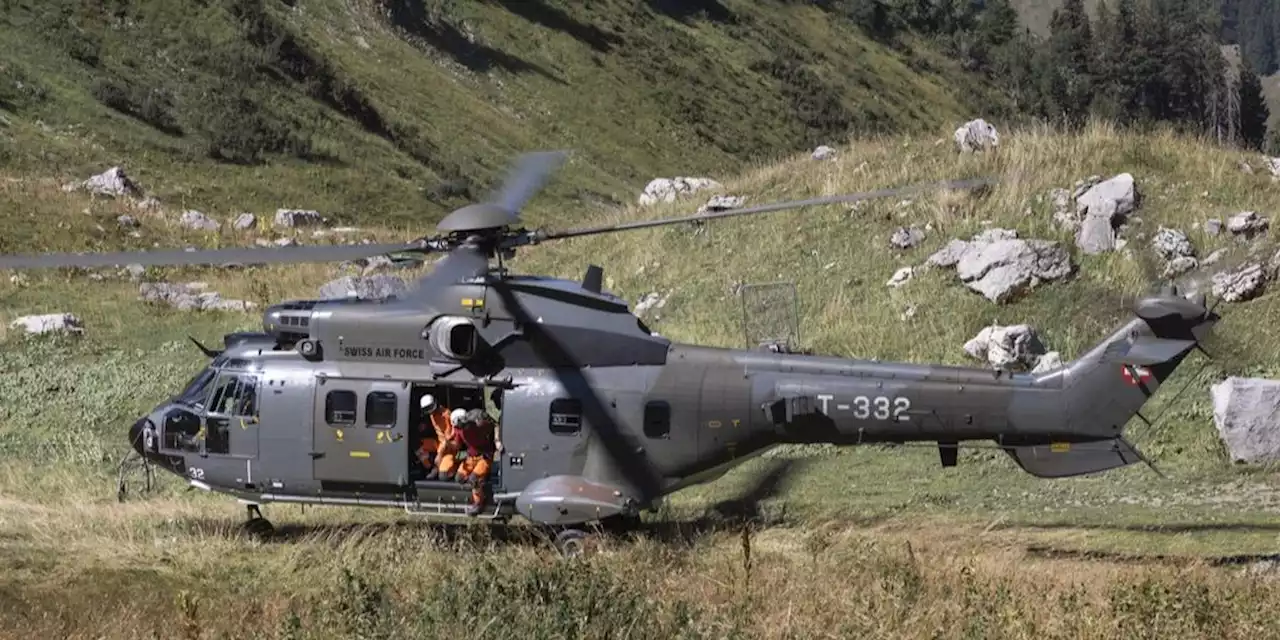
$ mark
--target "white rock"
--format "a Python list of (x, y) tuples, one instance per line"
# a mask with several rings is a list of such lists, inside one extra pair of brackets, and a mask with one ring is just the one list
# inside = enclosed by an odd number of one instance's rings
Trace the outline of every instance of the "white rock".
[(708, 202), (697, 209), (696, 213), (701, 213), (721, 211), (739, 208), (743, 206), (747, 199), (746, 197), (742, 196), (717, 195), (712, 197)]
[(664, 178), (657, 178), (648, 183), (639, 198), (639, 204), (646, 206), (662, 202), (668, 203), (673, 202), (678, 198), (703, 190), (723, 188), (721, 184), (708, 178), (686, 177), (677, 177), (672, 179)]
[(645, 295), (641, 300), (637, 302), (634, 308), (635, 315), (642, 315), (652, 311), (664, 308), (669, 295), (662, 295), (656, 292), (652, 292)]
[(893, 247), (903, 250), (913, 248), (925, 240), (926, 236), (925, 232), (917, 227), (913, 226), (909, 228), (905, 227), (900, 227), (893, 232), (889, 241)]
[(1187, 235), (1181, 231), (1160, 226), (1151, 243), (1155, 251), (1164, 261), (1169, 262), (1179, 258), (1194, 257), (1196, 252)]
[(1245, 378), (1231, 377), (1211, 387), (1215, 425), (1233, 461), (1250, 463), (1280, 460), (1280, 381), (1258, 378)]
[(251, 213), (242, 213), (236, 217), (233, 223), (233, 228), (238, 231), (243, 231), (253, 229), (257, 223), (257, 219), (255, 215)]
[(964, 345), (964, 350), (972, 357), (986, 361), (996, 369), (1026, 370), (1036, 363), (1045, 350), (1033, 328), (1025, 324), (1002, 326), (997, 324), (986, 327)]
[(1032, 374), (1039, 374), (1054, 370), (1062, 367), (1064, 363), (1058, 351), (1049, 351), (1038, 358), (1035, 366), (1031, 371)]
[(1280, 179), (1280, 158), (1276, 158), (1263, 156), (1264, 165), (1272, 175), (1273, 179)]
[(1247, 237), (1252, 237), (1266, 230), (1269, 226), (1269, 218), (1260, 215), (1256, 212), (1252, 211), (1245, 211), (1232, 216), (1227, 222), (1227, 228), (1233, 235), (1243, 235)]
[(144, 301), (155, 304), (163, 304), (184, 311), (205, 311), (210, 310), (245, 311), (257, 308), (255, 303), (241, 300), (225, 299), (217, 292), (203, 291), (206, 283), (175, 284), (164, 283), (142, 283), (139, 287), (140, 296)]
[(1216, 236), (1220, 234), (1222, 229), (1223, 224), (1221, 220), (1217, 219), (1208, 219), (1203, 224), (1203, 228), (1206, 234)]
[(1096, 254), (1114, 250), (1116, 238), (1114, 229), (1122, 219), (1134, 210), (1139, 197), (1132, 175), (1128, 173), (1123, 173), (1091, 187), (1076, 199), (1076, 216), (1082, 221), (1076, 236), (1076, 245), (1087, 254)]
[(1256, 263), (1248, 263), (1235, 270), (1216, 274), (1212, 278), (1212, 291), (1214, 295), (1220, 297), (1227, 302), (1235, 302), (1248, 300), (1260, 294), (1266, 282), (1267, 272), (1261, 265)]
[(335, 299), (352, 297), (360, 299), (383, 299), (402, 295), (408, 291), (408, 286), (403, 279), (393, 275), (385, 274), (375, 274), (367, 276), (347, 276), (330, 281), (321, 287), (319, 293), (321, 298), (328, 299)]
[(310, 210), (278, 209), (275, 214), (274, 225), (291, 228), (306, 226), (322, 225), (325, 221), (318, 211)]
[(80, 183), (67, 185), (64, 190), (68, 191), (80, 189), (96, 195), (102, 195), (112, 197), (137, 197), (141, 195), (141, 191), (135, 183), (129, 178), (121, 167), (115, 166), (100, 174), (95, 175)]
[(1216, 263), (1222, 259), (1228, 252), (1228, 250), (1224, 248), (1219, 249), (1214, 251), (1201, 262), (1201, 264), (1208, 266)]
[(134, 217), (129, 215), (122, 215), (117, 217), (117, 223), (120, 228), (131, 229), (139, 227), (140, 225), (139, 221)]
[(956, 266), (958, 276), (968, 287), (995, 303), (1003, 303), (1045, 281), (1061, 279), (1071, 274), (1073, 270), (1069, 253), (1055, 241), (1014, 239), (985, 243), (971, 243)]
[(1166, 278), (1175, 277), (1195, 269), (1198, 265), (1197, 258), (1186, 256), (1180, 256), (1168, 262), (1162, 273), (1162, 277)]
[(977, 151), (997, 148), (999, 144), (999, 136), (996, 128), (982, 119), (977, 119), (964, 124), (954, 132), (953, 138), (958, 150), (962, 153), (971, 153)]
[(813, 160), (825, 160), (834, 158), (837, 154), (834, 148), (825, 145), (821, 145), (814, 150), (811, 156)]
[(187, 210), (182, 213), (179, 224), (184, 227), (195, 230), (212, 231), (216, 231), (220, 228), (220, 224), (215, 220), (206, 215), (201, 212), (194, 210)]
[(54, 313), (49, 314), (19, 317), (9, 324), (10, 330), (21, 330), (28, 334), (37, 335), (52, 333), (67, 333), (77, 335), (83, 333), (83, 325), (80, 319), (71, 313)]
[(909, 267), (903, 267), (897, 270), (886, 284), (886, 286), (896, 288), (901, 286), (910, 280), (914, 274), (914, 267), (907, 266)]

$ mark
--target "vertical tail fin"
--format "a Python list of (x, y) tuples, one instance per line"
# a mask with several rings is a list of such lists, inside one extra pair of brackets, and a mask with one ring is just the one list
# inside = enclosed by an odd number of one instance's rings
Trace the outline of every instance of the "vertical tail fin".
[(1040, 477), (1064, 477), (1094, 473), (1147, 460), (1123, 436), (1123, 429), (1134, 416), (1142, 417), (1139, 411), (1206, 335), (1219, 318), (1205, 307), (1203, 294), (1193, 299), (1167, 292), (1140, 299), (1134, 306), (1135, 318), (1126, 323), (1083, 356), (1047, 376), (1061, 376), (1066, 433), (1057, 434), (1054, 445), (1041, 442), (1006, 448), (1006, 452), (1027, 472)]

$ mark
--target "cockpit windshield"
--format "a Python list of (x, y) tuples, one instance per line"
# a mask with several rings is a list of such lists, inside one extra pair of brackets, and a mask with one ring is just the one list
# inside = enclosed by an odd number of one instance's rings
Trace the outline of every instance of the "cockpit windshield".
[(203, 408), (203, 404), (207, 397), (209, 388), (218, 372), (213, 367), (206, 367), (190, 380), (182, 392), (177, 397), (175, 401), (195, 407)]

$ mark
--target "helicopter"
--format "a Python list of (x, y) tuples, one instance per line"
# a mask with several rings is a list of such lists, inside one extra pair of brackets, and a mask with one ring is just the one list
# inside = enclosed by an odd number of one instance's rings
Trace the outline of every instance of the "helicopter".
[[(518, 212), (565, 158), (564, 152), (526, 153), (494, 197), (456, 209), (438, 223), (437, 235), (403, 243), (0, 257), (0, 270), (122, 265), (245, 264), (339, 261), (398, 254), (446, 254), (405, 293), (376, 298), (282, 300), (263, 310), (262, 330), (227, 333), (219, 350), (195, 343), (211, 360), (180, 391), (127, 428), (132, 453), (200, 489), (235, 497), (247, 506), (246, 528), (263, 536), (274, 531), (259, 506), (272, 503), (390, 507), (432, 519), (480, 519), (502, 524), (519, 517), (556, 533), (555, 546), (565, 554), (580, 553), (589, 527), (602, 523), (632, 524), (673, 492), (704, 482), (781, 443), (936, 443), (942, 467), (956, 466), (960, 442), (993, 441), (1025, 472), (1044, 479), (1094, 474), (1145, 460), (1122, 430), (1220, 320), (1203, 298), (1169, 290), (1137, 298), (1128, 318), (1081, 356), (1048, 372), (1012, 373), (983, 368), (852, 359), (768, 349), (732, 349), (674, 342), (651, 331), (625, 301), (603, 290), (603, 268), (589, 265), (581, 281), (511, 273), (504, 265), (520, 247), (576, 237), (893, 196), (930, 189), (971, 189), (995, 184), (993, 178), (943, 182), (564, 231), (526, 230)], [(450, 409), (497, 408), (499, 441), (483, 511), (475, 513), (467, 486), (455, 481), (431, 480), (417, 462), (421, 398), (428, 394)]]

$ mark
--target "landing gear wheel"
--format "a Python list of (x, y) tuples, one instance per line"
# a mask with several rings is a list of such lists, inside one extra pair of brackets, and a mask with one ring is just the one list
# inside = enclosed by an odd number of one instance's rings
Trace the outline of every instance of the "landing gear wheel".
[(274, 528), (270, 521), (263, 517), (257, 505), (247, 505), (248, 520), (243, 525), (243, 532), (251, 536), (260, 540), (264, 540), (270, 537), (274, 534)]
[(555, 546), (562, 556), (568, 558), (580, 557), (586, 551), (586, 545), (587, 533), (583, 531), (575, 529), (566, 529), (557, 535), (555, 541)]

